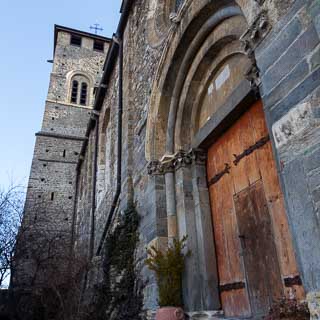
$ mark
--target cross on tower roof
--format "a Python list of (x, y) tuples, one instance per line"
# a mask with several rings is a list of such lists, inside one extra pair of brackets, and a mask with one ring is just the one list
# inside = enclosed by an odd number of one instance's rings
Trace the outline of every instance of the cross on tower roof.
[(92, 30), (95, 30), (95, 34), (98, 34), (98, 31), (103, 31), (104, 29), (100, 27), (99, 28), (100, 24), (96, 23), (92, 26), (90, 26), (91, 31)]

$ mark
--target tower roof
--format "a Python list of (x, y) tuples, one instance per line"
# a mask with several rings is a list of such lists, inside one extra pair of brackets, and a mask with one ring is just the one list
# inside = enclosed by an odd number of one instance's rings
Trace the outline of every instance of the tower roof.
[(79, 30), (55, 24), (54, 27), (54, 53), (55, 51), (57, 40), (59, 30), (60, 31), (69, 32), (67, 33), (77, 34), (77, 35), (86, 37), (99, 40), (106, 42), (111, 42), (111, 39), (107, 37), (102, 36), (95, 34)]

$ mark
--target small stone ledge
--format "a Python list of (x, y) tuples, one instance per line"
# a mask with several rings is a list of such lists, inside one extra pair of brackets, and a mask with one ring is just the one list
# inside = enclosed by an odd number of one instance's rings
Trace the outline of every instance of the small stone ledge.
[[(223, 311), (219, 311), (221, 310), (217, 311), (206, 311), (192, 312), (186, 313), (186, 319), (189, 320), (216, 320), (227, 319), (222, 316), (224, 316)], [(156, 311), (152, 310), (148, 310), (147, 313), (147, 319), (150, 320), (154, 320), (156, 315)]]
[(222, 316), (224, 316), (223, 311), (219, 311), (221, 310), (217, 311), (207, 311), (191, 312), (187, 313), (188, 319), (191, 320), (209, 320), (222, 319), (226, 319)]

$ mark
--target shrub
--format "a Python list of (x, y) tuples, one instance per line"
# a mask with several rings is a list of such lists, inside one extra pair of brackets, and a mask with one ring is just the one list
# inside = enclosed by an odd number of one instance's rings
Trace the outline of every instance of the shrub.
[(181, 240), (174, 240), (172, 246), (171, 244), (165, 252), (152, 246), (148, 251), (148, 257), (145, 262), (149, 269), (155, 272), (159, 290), (159, 307), (171, 306), (180, 307), (183, 305), (182, 296), (182, 276), (184, 269), (186, 256), (190, 254), (189, 250), (185, 255), (183, 252), (186, 245), (186, 241), (187, 237), (186, 236)]

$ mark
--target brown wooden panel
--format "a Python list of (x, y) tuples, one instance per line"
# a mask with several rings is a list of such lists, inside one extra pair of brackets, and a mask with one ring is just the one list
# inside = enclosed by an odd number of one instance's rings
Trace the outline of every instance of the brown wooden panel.
[(234, 193), (237, 193), (244, 189), (248, 186), (250, 182), (246, 170), (246, 165), (245, 161), (241, 161), (237, 166), (233, 166), (234, 156), (235, 155), (242, 153), (245, 148), (242, 144), (240, 137), (240, 133), (243, 128), (245, 129), (243, 124), (244, 120), (245, 114), (235, 124), (230, 130), (230, 137), (231, 137), (228, 150), (230, 162), (232, 166), (231, 175), (233, 179), (234, 189)]
[[(207, 167), (211, 204), (219, 274), (220, 288), (228, 288), (235, 283), (247, 283), (245, 288), (235, 288), (231, 290), (221, 290), (221, 301), (225, 313), (227, 317), (249, 316), (252, 311), (255, 316), (265, 314), (272, 300), (280, 297), (285, 292), (289, 296), (294, 295), (298, 298), (304, 298), (304, 292), (302, 286), (295, 284), (291, 286), (284, 286), (282, 279), (299, 276), (298, 272), (282, 195), (270, 141), (265, 138), (262, 145), (252, 149), (263, 138), (269, 137), (265, 121), (261, 101), (252, 106), (240, 119), (212, 145), (208, 151), (208, 162)], [(239, 237), (244, 233), (250, 234), (250, 238), (241, 241)], [(239, 162), (234, 163), (235, 155), (242, 155)], [(247, 240), (246, 248), (242, 247)], [(249, 300), (248, 289), (250, 293), (250, 304)]]
[[(274, 160), (271, 142), (270, 142), (255, 152), (258, 162), (264, 186), (264, 188), (272, 221), (274, 237), (279, 258), (280, 267), (283, 278), (292, 277), (299, 275), (298, 269), (293, 247), (292, 238), (290, 233), (289, 226), (285, 209), (283, 195), (281, 191), (275, 160)], [(256, 140), (258, 140), (266, 134), (267, 130), (263, 110), (261, 103), (257, 103), (252, 108), (250, 114), (253, 127), (253, 135)], [(302, 285), (296, 285), (289, 288), (285, 288), (286, 295), (290, 297), (294, 296), (299, 299), (302, 299), (306, 296)]]
[[(232, 179), (230, 175), (226, 173), (219, 181), (219, 183), (215, 184), (210, 187), (211, 201), (211, 206), (213, 209), (213, 220), (217, 259), (219, 263), (218, 269), (220, 286), (230, 283), (245, 281), (244, 271), (242, 267), (240, 244), (238, 236), (237, 224), (232, 197), (234, 192), (232, 185)], [(221, 300), (226, 316), (232, 317), (240, 314), (250, 316), (250, 307), (246, 289), (241, 289), (221, 293)], [(226, 141), (219, 140), (210, 151), (212, 153), (210, 164), (208, 163), (208, 178), (211, 178), (224, 169), (226, 161), (230, 160), (230, 154), (227, 153), (228, 149)], [(220, 197), (222, 193), (225, 197)]]
[[(242, 147), (242, 151), (247, 150), (257, 142), (257, 140), (253, 134), (253, 129), (251, 119), (251, 112), (248, 112), (243, 115), (241, 123), (241, 128), (239, 134)], [(252, 153), (245, 157), (247, 158), (240, 160), (244, 162), (244, 168), (249, 184), (252, 184), (258, 180), (261, 179), (261, 175), (255, 152)], [(239, 169), (238, 168), (239, 164), (235, 167), (237, 168), (236, 173), (237, 174)]]
[(265, 196), (262, 181), (260, 180), (234, 197), (236, 212), (238, 219), (240, 236), (243, 238), (242, 244), (244, 256), (250, 300), (252, 305), (252, 310), (255, 315), (262, 315), (266, 314), (273, 301), (281, 297), (283, 292), (280, 272), (276, 249), (273, 239), (271, 221)]

